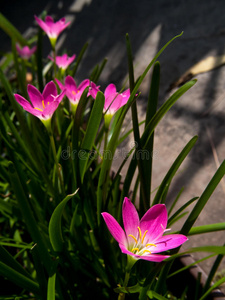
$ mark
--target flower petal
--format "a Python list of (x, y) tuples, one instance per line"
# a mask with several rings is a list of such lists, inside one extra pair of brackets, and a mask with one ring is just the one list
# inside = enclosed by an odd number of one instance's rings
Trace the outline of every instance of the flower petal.
[(66, 90), (67, 88), (70, 92), (75, 91), (76, 93), (77, 89), (77, 86), (75, 81), (69, 74), (65, 79), (65, 84)]
[(115, 239), (119, 244), (126, 245), (127, 243), (126, 237), (124, 231), (117, 221), (116, 222), (115, 218), (108, 213), (107, 212), (103, 212), (102, 215), (107, 226), (110, 232)]
[(30, 103), (31, 102), (29, 102), (24, 98), (20, 95), (19, 94), (15, 94), (14, 96), (16, 100), (23, 108), (23, 109), (32, 114), (36, 116), (37, 117), (41, 117), (42, 113), (42, 111), (34, 109)]
[(86, 87), (90, 86), (90, 80), (88, 79), (86, 79), (82, 81), (78, 87), (78, 90), (82, 93)]
[(165, 228), (166, 230), (167, 222), (167, 213), (166, 206), (163, 204), (156, 204), (149, 209), (142, 218), (140, 222), (140, 227), (142, 232), (148, 231), (146, 235), (146, 240), (147, 242), (148, 238), (150, 243), (154, 243), (154, 240), (163, 235)]
[(65, 87), (59, 80), (55, 78), (55, 80), (57, 83), (60, 89), (63, 90), (65, 89)]
[(51, 118), (55, 111), (57, 109), (60, 102), (58, 101), (54, 101), (50, 103), (44, 110), (42, 114), (42, 117), (46, 120)]
[(127, 236), (127, 238), (129, 234), (131, 234), (135, 237), (137, 237), (138, 234), (139, 218), (137, 211), (135, 207), (131, 201), (126, 197), (125, 196), (122, 209), (122, 213), (124, 228)]
[(156, 246), (153, 250), (152, 248), (151, 250), (153, 253), (157, 253), (161, 252), (178, 247), (188, 240), (186, 236), (179, 234), (172, 234), (170, 235), (166, 235), (158, 239), (154, 242)]
[(124, 245), (120, 244), (119, 243), (120, 250), (121, 248), (122, 253), (129, 255), (138, 260), (139, 259), (147, 260), (149, 261), (156, 262), (160, 262), (169, 257), (171, 256), (165, 255), (153, 254), (141, 255), (137, 255), (127, 249)]
[(43, 110), (43, 106), (42, 103), (43, 97), (39, 90), (35, 87), (32, 85), (28, 84), (27, 89), (28, 94), (31, 101), (34, 107), (35, 109), (35, 107), (40, 109)]
[(43, 20), (39, 18), (35, 15), (35, 17), (34, 15), (35, 19), (40, 27), (42, 28), (42, 30), (46, 32), (47, 34), (49, 30), (48, 31), (48, 26), (46, 24)]
[(116, 88), (117, 87), (113, 84), (109, 84), (106, 88), (104, 93), (105, 97), (106, 98), (112, 94), (116, 94), (117, 93)]
[(53, 81), (51, 81), (47, 83), (43, 91), (42, 95), (44, 99), (44, 100), (48, 100), (49, 101), (49, 96), (53, 95), (54, 96), (53, 98), (52, 96), (50, 99), (52, 99), (54, 100), (54, 98), (55, 97), (56, 97), (58, 93), (57, 94), (57, 90), (56, 86)]

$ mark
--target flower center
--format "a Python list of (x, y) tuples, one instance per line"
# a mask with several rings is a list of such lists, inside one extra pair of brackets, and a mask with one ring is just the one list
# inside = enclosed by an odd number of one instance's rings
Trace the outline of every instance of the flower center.
[(80, 92), (78, 89), (77, 92), (73, 90), (72, 93), (74, 96)]
[(142, 234), (140, 227), (138, 225), (137, 229), (138, 228), (139, 235), (137, 239), (134, 235), (130, 234), (128, 236), (132, 238), (135, 242), (135, 244), (131, 251), (132, 252), (135, 254), (141, 255), (147, 252), (147, 253), (151, 254), (151, 251), (147, 248), (150, 247), (158, 247), (153, 243), (144, 243), (145, 238), (148, 231), (148, 230), (145, 231), (143, 235)]
[[(33, 108), (39, 111), (43, 112), (44, 108), (45, 110), (45, 104), (43, 99), (42, 102), (43, 109), (42, 109), (35, 107)], [(47, 105), (49, 105), (49, 102), (47, 102)]]

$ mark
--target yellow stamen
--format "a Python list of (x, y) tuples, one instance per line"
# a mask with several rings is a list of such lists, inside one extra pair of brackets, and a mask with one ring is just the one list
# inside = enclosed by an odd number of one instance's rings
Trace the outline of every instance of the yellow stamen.
[(76, 95), (76, 92), (74, 91), (71, 92), (73, 93), (71, 94)]
[(137, 240), (133, 235), (129, 234), (131, 235), (127, 235), (133, 238), (135, 241), (137, 245), (138, 241)]
[(145, 237), (148, 231), (149, 230), (146, 230), (141, 241), (143, 245), (144, 239)]
[(143, 253), (147, 252), (151, 254), (151, 251), (146, 249), (146, 250), (143, 251)]
[(34, 109), (38, 110), (42, 112), (44, 111), (39, 108), (34, 107)]
[(131, 251), (133, 252), (134, 251), (139, 251), (139, 248), (133, 248)]
[(45, 108), (44, 99), (43, 101), (42, 99), (42, 103), (44, 110)]
[(141, 240), (142, 235), (140, 227), (138, 226), (139, 234)]
[(46, 103), (49, 105), (49, 102)]
[(146, 244), (146, 247), (151, 246), (158, 247), (154, 244), (148, 243), (150, 244)]

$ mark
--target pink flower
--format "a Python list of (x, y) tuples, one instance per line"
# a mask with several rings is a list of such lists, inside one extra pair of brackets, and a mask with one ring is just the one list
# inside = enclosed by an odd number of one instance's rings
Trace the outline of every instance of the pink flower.
[[(65, 54), (61, 56), (56, 56), (56, 64), (58, 67), (64, 69), (62, 70), (66, 70), (66, 69), (74, 60), (76, 56), (75, 53), (72, 57), (68, 57), (68, 56), (69, 55)], [(54, 62), (54, 58), (53, 58), (49, 56), (47, 57)]]
[(65, 94), (65, 91), (58, 95), (56, 86), (53, 81), (49, 81), (51, 82), (47, 83), (42, 93), (35, 87), (29, 84), (28, 83), (27, 90), (31, 103), (21, 96), (22, 95), (16, 94), (14, 95), (17, 102), (27, 111), (37, 117), (43, 121), (49, 120), (52, 116)]
[(19, 44), (16, 44), (16, 49), (19, 55), (24, 59), (28, 60), (33, 54), (36, 51), (37, 47), (38, 46), (35, 46), (32, 48), (31, 49), (27, 46), (26, 46), (22, 48), (21, 48)]
[(45, 21), (45, 22), (41, 19), (36, 16), (34, 16), (39, 26), (45, 31), (49, 38), (53, 46), (55, 46), (56, 41), (59, 35), (66, 27), (70, 25), (71, 22), (65, 23), (65, 18), (62, 18), (58, 21), (54, 23), (54, 21), (52, 17), (50, 16), (46, 16)]
[(151, 207), (140, 220), (137, 212), (131, 201), (125, 197), (123, 204), (122, 211), (123, 221), (125, 232), (115, 219), (109, 214), (105, 212), (102, 215), (111, 234), (119, 244), (119, 246), (122, 252), (134, 258), (135, 260), (142, 259), (155, 262), (160, 262), (170, 256), (167, 255), (157, 254), (177, 247), (183, 244), (187, 239), (185, 235), (178, 234), (162, 235), (165, 233), (167, 224), (167, 211), (164, 204), (158, 204)]
[[(116, 90), (116, 86), (113, 84), (109, 84), (106, 88), (104, 93), (105, 97), (105, 101), (104, 108), (103, 112), (107, 114), (113, 115), (117, 110), (126, 104), (130, 96), (130, 90), (128, 89), (121, 93), (118, 93)], [(91, 94), (93, 98), (95, 98), (99, 89), (98, 87), (94, 87), (90, 90), (90, 94)]]
[(85, 80), (77, 87), (75, 80), (70, 76), (67, 76), (65, 79), (65, 87), (59, 80), (55, 79), (61, 90), (67, 89), (66, 90), (66, 95), (71, 103), (71, 104), (76, 105), (77, 105), (85, 88), (89, 86), (90, 84), (90, 80), (88, 79)]

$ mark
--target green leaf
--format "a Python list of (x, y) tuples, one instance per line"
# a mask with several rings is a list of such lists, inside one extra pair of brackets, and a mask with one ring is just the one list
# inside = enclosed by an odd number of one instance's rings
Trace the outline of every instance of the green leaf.
[[(156, 113), (157, 109), (158, 99), (159, 90), (160, 78), (160, 63), (156, 62), (154, 66), (152, 75), (151, 84), (148, 100), (147, 110), (146, 114), (145, 127), (145, 129), (147, 125)], [(148, 151), (149, 155), (148, 159), (146, 159), (143, 165), (144, 169), (145, 187), (146, 193), (149, 200), (149, 205), (151, 201), (150, 199), (151, 193), (151, 189), (152, 167), (152, 163), (153, 159), (152, 159), (154, 140), (154, 132), (153, 132), (151, 137), (146, 145), (146, 149), (144, 150)]]
[(77, 58), (76, 59), (75, 65), (72, 71), (72, 72), (71, 76), (74, 77), (75, 77), (76, 72), (80, 63), (85, 52), (88, 46), (88, 43), (85, 43), (80, 52)]
[(130, 287), (118, 287), (113, 290), (117, 293), (138, 293), (141, 289), (140, 285), (138, 284), (135, 285)]
[(71, 194), (66, 196), (58, 205), (53, 212), (49, 224), (49, 233), (50, 241), (55, 252), (61, 252), (63, 249), (64, 242), (62, 232), (62, 228), (61, 221), (64, 208), (67, 202), (76, 194), (78, 190)]
[(55, 294), (56, 278), (56, 270), (57, 264), (56, 264), (54, 272), (49, 276), (47, 288), (47, 300), (55, 300), (56, 296)]
[(153, 204), (162, 203), (164, 202), (165, 195), (172, 180), (177, 171), (181, 164), (195, 144), (197, 140), (197, 136), (196, 136), (192, 138), (183, 149), (176, 159), (167, 173), (159, 187), (154, 199)]
[(25, 289), (30, 292), (35, 293), (33, 294), (38, 294), (40, 293), (39, 286), (36, 282), (30, 279), (12, 268), (6, 265), (5, 263), (1, 262), (0, 263), (0, 275), (7, 278), (9, 280), (13, 282), (17, 285)]
[(31, 278), (30, 274), (25, 271), (24, 267), (21, 266), (16, 260), (8, 251), (3, 248), (5, 247), (0, 246), (0, 260), (9, 267), (13, 269), (17, 272), (18, 272), (27, 277), (29, 277)]
[(220, 231), (224, 231), (225, 229), (225, 222), (220, 223), (210, 224), (194, 227), (192, 227), (188, 233), (188, 236), (193, 235), (206, 233)]
[(46, 245), (42, 235), (38, 228), (36, 219), (35, 219), (29, 202), (22, 185), (16, 169), (15, 169), (14, 165), (11, 161), (8, 168), (11, 184), (14, 192), (22, 214), (26, 224), (28, 230), (35, 244), (36, 242), (38, 247), (39, 253), (47, 270), (50, 268), (52, 262)]
[(225, 160), (224, 160), (216, 172), (204, 191), (203, 192), (195, 206), (188, 217), (182, 228), (180, 232), (182, 234), (187, 235), (198, 217), (207, 202), (217, 186), (224, 175), (225, 173)]
[(21, 45), (23, 46), (27, 45), (27, 42), (20, 33), (12, 24), (13, 23), (9, 22), (0, 12), (0, 29), (1, 27), (3, 31), (11, 37), (11, 39), (15, 39), (20, 42)]
[(144, 146), (145, 145), (143, 148), (145, 149), (146, 145), (151, 137), (151, 135), (159, 122), (162, 118), (176, 102), (179, 98), (193, 86), (197, 81), (196, 79), (195, 79), (188, 82), (181, 87), (164, 103), (153, 117), (146, 127), (144, 132), (142, 136), (142, 141)]
[(180, 208), (169, 218), (168, 223), (168, 227), (169, 227), (173, 224), (175, 219), (180, 215), (183, 210), (199, 198), (197, 197), (195, 197), (193, 198), (183, 205), (182, 206), (181, 208)]
[[(84, 175), (86, 170), (86, 166), (90, 155), (90, 151), (92, 150), (93, 146), (97, 133), (98, 132), (100, 123), (102, 119), (102, 114), (104, 106), (105, 98), (102, 92), (98, 92), (95, 100), (87, 126), (87, 128), (83, 141), (81, 145), (82, 156), (80, 159), (80, 168), (81, 182), (83, 182)], [(81, 156), (81, 152), (80, 153)]]
[(166, 298), (159, 294), (154, 291), (151, 290), (147, 292), (147, 296), (151, 299), (163, 300), (167, 300), (169, 298)]
[(202, 294), (202, 297), (198, 300), (202, 300), (206, 299), (206, 298), (213, 290), (222, 285), (225, 281), (225, 277), (222, 278), (215, 283), (208, 289), (206, 293), (205, 292), (203, 296)]

